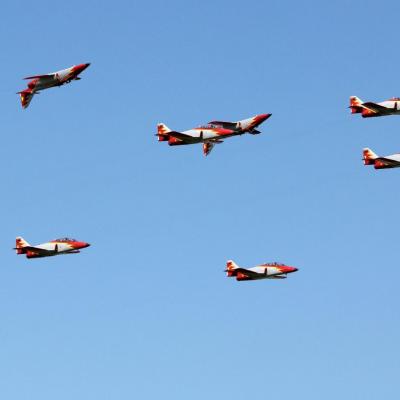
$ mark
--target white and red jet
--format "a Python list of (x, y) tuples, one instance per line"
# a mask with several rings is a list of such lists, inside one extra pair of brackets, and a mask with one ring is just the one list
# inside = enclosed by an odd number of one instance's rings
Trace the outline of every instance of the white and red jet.
[(374, 165), (374, 169), (382, 169), (395, 168), (400, 167), (400, 155), (399, 153), (382, 157), (378, 155), (368, 148), (364, 148), (363, 151), (363, 155), (364, 165)]
[(76, 65), (66, 69), (52, 73), (41, 75), (37, 75), (24, 78), (25, 79), (32, 79), (28, 84), (28, 88), (23, 91), (16, 93), (20, 95), (21, 103), (23, 108), (27, 108), (34, 95), (39, 93), (40, 90), (46, 89), (57, 86), (61, 86), (65, 84), (69, 83), (73, 80), (80, 80), (79, 74), (80, 74), (91, 64), (89, 63), (84, 64)]
[(215, 144), (222, 143), (224, 139), (234, 136), (241, 135), (245, 133), (256, 134), (262, 133), (256, 129), (256, 128), (273, 114), (261, 114), (247, 119), (235, 122), (212, 121), (205, 125), (182, 132), (173, 131), (166, 126), (165, 124), (161, 123), (158, 124), (158, 131), (156, 135), (158, 137), (158, 141), (168, 141), (169, 146), (186, 145), (199, 143), (203, 143), (203, 152), (206, 157), (209, 154), (213, 148)]
[(392, 98), (388, 100), (379, 103), (369, 102), (362, 102), (362, 100), (355, 96), (350, 96), (350, 108), (352, 114), (361, 113), (363, 118), (376, 117), (391, 115), (396, 115), (400, 114), (400, 98)]
[(245, 268), (239, 267), (233, 260), (228, 260), (225, 272), (227, 272), (227, 277), (236, 277), (237, 281), (257, 280), (264, 279), (283, 279), (287, 278), (287, 274), (298, 271), (298, 269), (294, 267), (274, 262), (270, 263), (261, 264), (251, 268)]
[(27, 258), (33, 258), (46, 257), (67, 254), (71, 254), (80, 253), (80, 249), (82, 249), (90, 246), (90, 244), (85, 242), (78, 241), (74, 239), (66, 238), (56, 239), (49, 242), (33, 246), (21, 237), (16, 237), (16, 245), (15, 249), (17, 254), (25, 254)]

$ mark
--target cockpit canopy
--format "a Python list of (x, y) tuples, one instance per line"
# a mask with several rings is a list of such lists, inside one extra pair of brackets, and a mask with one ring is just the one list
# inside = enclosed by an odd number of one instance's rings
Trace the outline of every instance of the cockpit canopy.
[(285, 264), (278, 262), (268, 262), (264, 264), (262, 265), (264, 266), (285, 266)]
[(214, 129), (221, 128), (221, 125), (214, 124), (208, 123), (208, 124), (200, 126), (199, 128), (210, 129)]
[(56, 239), (53, 241), (58, 242), (76, 242), (77, 240), (70, 238), (65, 237), (63, 238)]

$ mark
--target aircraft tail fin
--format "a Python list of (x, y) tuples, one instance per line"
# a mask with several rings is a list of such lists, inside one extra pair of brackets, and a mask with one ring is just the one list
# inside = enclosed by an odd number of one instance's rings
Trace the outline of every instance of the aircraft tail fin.
[(361, 113), (363, 109), (364, 108), (362, 104), (363, 104), (362, 100), (356, 96), (351, 96), (350, 99), (350, 106), (351, 112), (352, 114), (357, 113)]
[(368, 148), (364, 148), (363, 151), (363, 155), (364, 165), (374, 165), (375, 163), (375, 159), (379, 158), (378, 157), (378, 155)]
[(16, 93), (20, 95), (21, 104), (24, 109), (28, 107), (33, 97), (34, 93), (32, 89), (28, 88), (26, 89)]
[(226, 268), (225, 272), (227, 272), (227, 276), (232, 276), (234, 270), (239, 268), (239, 266), (232, 260), (228, 260), (226, 264)]
[(16, 247), (15, 249), (17, 254), (22, 254), (24, 253), (23, 248), (26, 247), (30, 246), (30, 245), (25, 239), (21, 237), (17, 237), (16, 240)]
[(158, 137), (158, 141), (168, 141), (170, 136), (168, 133), (172, 130), (165, 125), (166, 124), (160, 123), (157, 125), (157, 132), (156, 136)]

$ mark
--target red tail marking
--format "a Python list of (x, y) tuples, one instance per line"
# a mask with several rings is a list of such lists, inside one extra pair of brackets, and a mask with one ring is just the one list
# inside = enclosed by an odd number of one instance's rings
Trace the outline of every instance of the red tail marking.
[(352, 114), (357, 113), (362, 113), (363, 110), (362, 103), (357, 97), (353, 96), (351, 97), (350, 98), (350, 106), (351, 112)]
[(33, 91), (30, 89), (26, 89), (20, 92), (19, 91), (22, 106), (25, 108), (26, 107), (28, 103), (27, 96), (32, 94)]
[(166, 141), (170, 139), (170, 136), (168, 135), (168, 131), (163, 124), (158, 124), (157, 128), (158, 132), (157, 131), (158, 141)]
[(16, 238), (16, 244), (17, 254), (23, 254), (23, 249), (22, 251), (23, 244), (22, 240), (18, 238), (17, 240)]
[(234, 270), (234, 268), (235, 270), (234, 265), (232, 261), (228, 261), (227, 264), (227, 270), (230, 271)]
[(363, 155), (364, 165), (371, 165), (375, 164), (376, 165), (375, 161), (375, 157), (374, 156), (371, 152), (371, 151), (366, 149), (366, 150), (363, 151)]

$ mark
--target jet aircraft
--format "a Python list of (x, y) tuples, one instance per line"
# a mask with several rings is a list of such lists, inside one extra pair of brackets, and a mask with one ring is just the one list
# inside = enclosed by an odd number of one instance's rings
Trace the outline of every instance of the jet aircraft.
[(379, 156), (370, 149), (366, 147), (363, 151), (363, 155), (364, 165), (374, 165), (374, 169), (382, 169), (395, 168), (400, 167), (400, 155), (399, 153), (387, 156), (381, 157)]
[(33, 246), (21, 237), (16, 237), (16, 247), (14, 248), (17, 254), (25, 254), (27, 258), (36, 258), (60, 255), (65, 254), (69, 254), (80, 253), (80, 249), (85, 248), (90, 246), (90, 244), (85, 242), (81, 242), (74, 239), (66, 238), (56, 239), (49, 242)]
[(298, 271), (297, 268), (274, 262), (270, 263), (261, 264), (251, 268), (245, 268), (239, 267), (233, 260), (228, 260), (225, 272), (227, 272), (227, 277), (236, 277), (237, 282), (238, 281), (256, 280), (263, 279), (283, 279), (287, 278), (287, 274)]
[(158, 133), (155, 135), (158, 137), (158, 141), (168, 141), (169, 146), (186, 145), (199, 143), (203, 143), (203, 152), (206, 157), (209, 154), (213, 148), (215, 144), (222, 143), (224, 139), (234, 136), (241, 135), (245, 133), (256, 134), (262, 133), (256, 128), (273, 114), (261, 114), (250, 118), (235, 122), (212, 121), (205, 125), (182, 132), (173, 131), (166, 126), (165, 124), (161, 123), (158, 124)]
[(379, 103), (369, 102), (362, 102), (362, 100), (355, 96), (350, 96), (350, 108), (352, 114), (361, 113), (363, 118), (373, 117), (377, 117), (391, 115), (396, 115), (400, 114), (400, 98), (395, 97), (385, 101)]
[(28, 107), (34, 95), (40, 93), (40, 90), (46, 89), (57, 86), (61, 86), (65, 84), (69, 83), (73, 80), (78, 80), (82, 79), (78, 76), (91, 64), (87, 63), (73, 66), (69, 68), (52, 73), (41, 75), (37, 75), (24, 78), (25, 79), (32, 79), (28, 84), (28, 88), (17, 93), (20, 95), (21, 103), (24, 109)]

